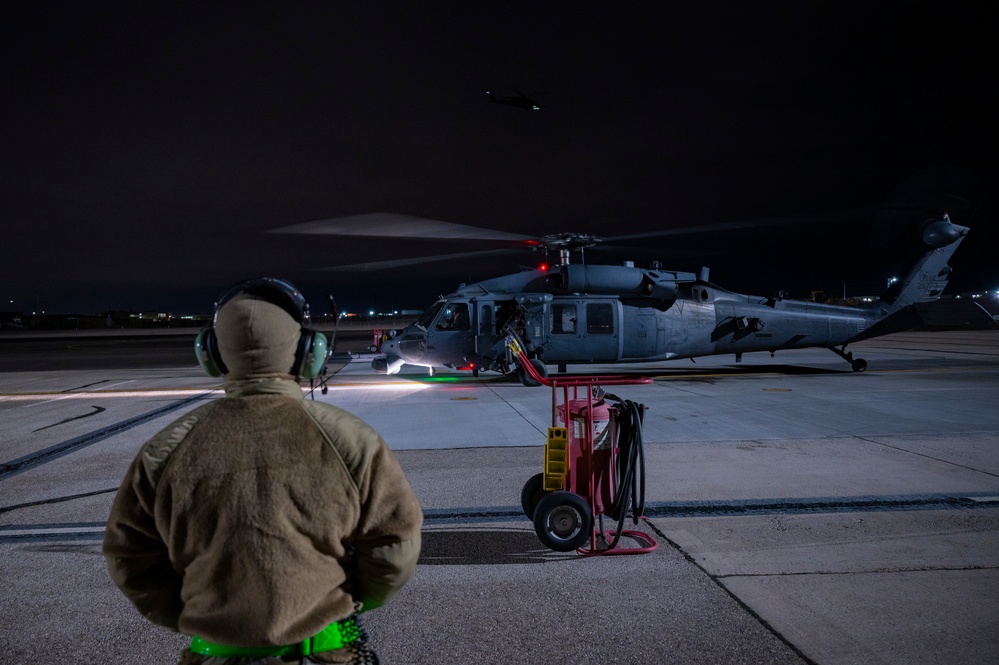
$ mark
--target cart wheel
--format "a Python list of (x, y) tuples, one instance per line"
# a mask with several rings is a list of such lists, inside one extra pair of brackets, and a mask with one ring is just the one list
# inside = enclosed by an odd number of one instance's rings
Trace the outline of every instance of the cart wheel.
[(539, 473), (529, 479), (525, 484), (522, 490), (521, 497), (521, 503), (524, 513), (528, 518), (533, 520), (537, 506), (541, 499), (547, 494), (544, 490), (544, 474)]
[(534, 514), (535, 531), (543, 544), (555, 551), (568, 552), (583, 546), (591, 537), (593, 525), (593, 515), (588, 503), (579, 495), (566, 491), (555, 491), (543, 497), (539, 502)]

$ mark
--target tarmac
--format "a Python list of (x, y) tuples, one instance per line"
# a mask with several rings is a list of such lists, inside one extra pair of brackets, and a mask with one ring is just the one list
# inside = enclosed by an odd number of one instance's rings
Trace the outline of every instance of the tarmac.
[[(424, 547), (415, 577), (388, 605), (363, 617), (383, 664), (809, 663), (999, 663), (999, 335), (994, 332), (912, 332), (870, 340), (850, 348), (870, 364), (859, 374), (829, 351), (811, 350), (703, 359), (643, 366), (570, 366), (569, 370), (654, 377), (653, 384), (608, 387), (622, 398), (645, 404), (646, 518), (635, 525), (659, 546), (649, 554), (589, 556), (551, 551), (542, 544), (520, 505), (521, 487), (542, 468), (542, 445), (552, 418), (552, 392), (490, 376), (416, 370), (389, 377), (372, 374), (365, 356), (357, 356), (311, 396), (356, 413), (378, 429), (396, 452), (425, 511)], [(219, 382), (163, 352), (161, 366), (134, 366), (54, 338), (51, 352), (32, 348), (43, 371), (0, 371), (0, 583), (6, 601), (0, 609), (0, 663), (173, 663), (186, 639), (142, 620), (109, 581), (99, 547), (110, 503), (132, 457), (147, 437), (204, 400), (220, 398)], [(88, 353), (88, 363), (52, 363), (54, 352), (69, 359)]]

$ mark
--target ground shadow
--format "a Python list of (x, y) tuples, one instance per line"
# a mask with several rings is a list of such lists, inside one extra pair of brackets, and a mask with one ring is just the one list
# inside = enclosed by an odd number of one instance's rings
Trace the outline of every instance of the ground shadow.
[(418, 564), (424, 565), (483, 565), (506, 564), (533, 564), (564, 560), (567, 555), (554, 552), (546, 548), (533, 532), (518, 530), (488, 530), (471, 529), (451, 531), (424, 531), (422, 535), (422, 548)]

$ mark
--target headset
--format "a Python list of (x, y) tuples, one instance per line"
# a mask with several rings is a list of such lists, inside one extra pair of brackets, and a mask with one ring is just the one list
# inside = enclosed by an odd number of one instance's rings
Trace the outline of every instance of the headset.
[(245, 294), (260, 298), (283, 309), (297, 322), (302, 325), (293, 364), (289, 371), (292, 375), (310, 380), (321, 376), (328, 356), (328, 341), (325, 335), (306, 326), (310, 319), (309, 307), (304, 297), (289, 281), (275, 278), (259, 278), (242, 282), (233, 286), (220, 296), (213, 308), (212, 322), (200, 331), (195, 341), (195, 350), (198, 363), (206, 373), (213, 377), (223, 376), (229, 372), (222, 358), (214, 328), (220, 308), (238, 295)]

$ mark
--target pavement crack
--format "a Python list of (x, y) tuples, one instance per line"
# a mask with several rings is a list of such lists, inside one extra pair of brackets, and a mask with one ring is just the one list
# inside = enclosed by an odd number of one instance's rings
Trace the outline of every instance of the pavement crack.
[(53, 504), (109, 493), (116, 492), (119, 487), (110, 488), (64, 496), (45, 499), (8, 506), (0, 506), (0, 514), (12, 511), (36, 506)]
[(68, 393), (79, 390), (82, 390), (97, 385), (108, 382), (108, 378), (103, 380), (97, 381), (82, 385), (77, 387), (71, 388), (62, 391), (60, 392)]
[(31, 431), (34, 433), (60, 425), (73, 421), (99, 414), (100, 413), (106, 410), (106, 408), (100, 406), (92, 405), (93, 412), (64, 419), (58, 422), (36, 429)]
[(0, 481), (4, 480), (31, 468), (36, 467), (77, 451), (146, 422), (210, 396), (213, 391), (209, 391), (185, 399), (179, 400), (135, 417), (118, 422), (101, 429), (49, 447), (31, 454), (0, 464)]
[(855, 439), (894, 450), (918, 456), (927, 459), (949, 465), (957, 468), (961, 468), (990, 476), (999, 478), (999, 474), (994, 473), (959, 463), (910, 450), (902, 447), (896, 446), (859, 435), (854, 435)]
[(650, 520), (645, 518), (644, 523), (665, 543), (675, 550), (690, 564), (698, 569), (740, 607), (758, 622), (762, 627), (773, 635), (790, 649), (807, 665), (818, 665), (815, 661), (810, 658), (795, 644), (772, 625), (724, 584), (719, 577), (710, 572), (676, 542), (671, 539)]

